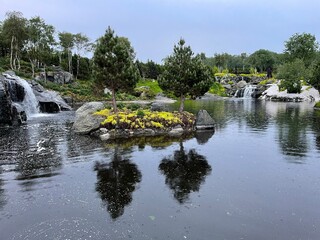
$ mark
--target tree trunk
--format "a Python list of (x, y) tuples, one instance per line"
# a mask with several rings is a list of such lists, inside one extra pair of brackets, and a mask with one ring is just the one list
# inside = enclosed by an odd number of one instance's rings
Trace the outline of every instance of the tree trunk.
[(62, 62), (62, 53), (59, 51), (58, 55), (59, 59), (59, 66), (61, 66)]
[(76, 81), (78, 78), (79, 71), (80, 61), (80, 56), (78, 53), (77, 60), (77, 64), (76, 77)]
[(184, 108), (184, 105), (185, 97), (182, 93), (180, 97), (180, 102), (179, 111), (180, 113), (183, 112)]
[(116, 114), (118, 111), (116, 101), (115, 92), (114, 88), (112, 88), (112, 103), (114, 111)]
[(70, 50), (68, 53), (68, 59), (69, 69), (69, 73), (73, 74), (72, 73), (72, 53)]
[(44, 78), (46, 84), (47, 82), (46, 70), (46, 66), (44, 63), (43, 67), (44, 73)]
[(30, 64), (31, 64), (32, 72), (32, 78), (34, 78), (35, 72), (35, 65), (33, 61), (29, 58)]
[(18, 56), (18, 46), (16, 46), (16, 50), (15, 57), (17, 61), (18, 65), (18, 71), (20, 71), (21, 65), (20, 64), (20, 60)]
[(12, 36), (10, 50), (10, 64), (11, 70), (14, 70), (13, 65), (13, 48), (14, 36)]

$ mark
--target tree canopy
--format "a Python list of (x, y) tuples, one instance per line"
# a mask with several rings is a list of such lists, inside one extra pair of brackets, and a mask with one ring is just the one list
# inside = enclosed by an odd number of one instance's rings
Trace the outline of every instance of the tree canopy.
[(163, 74), (159, 77), (159, 85), (164, 89), (171, 91), (175, 96), (180, 98), (180, 104), (179, 111), (182, 112), (184, 108), (184, 102), (185, 98), (188, 94), (194, 97), (200, 96), (209, 90), (212, 82), (211, 73), (208, 67), (202, 63), (200, 56), (194, 56), (190, 46), (185, 46), (185, 41), (181, 38), (177, 45), (175, 45), (173, 50), (173, 54), (169, 56), (165, 59), (164, 66), (164, 70)]
[(316, 39), (314, 35), (308, 33), (304, 33), (300, 34), (296, 33), (294, 35), (290, 37), (288, 41), (285, 42), (285, 51), (284, 51), (289, 60), (289, 61), (293, 61), (298, 58), (302, 60), (305, 64), (307, 67), (313, 61), (319, 48), (319, 44), (316, 41)]
[(135, 55), (134, 50), (130, 43), (128, 39), (123, 37), (118, 37), (109, 26), (105, 33), (105, 35), (98, 39), (93, 59), (94, 67), (94, 71), (96, 80), (106, 86), (112, 91), (113, 107), (115, 112), (117, 112), (116, 98), (115, 95), (117, 91), (122, 90), (130, 90), (134, 88), (138, 80), (138, 72), (134, 62)]

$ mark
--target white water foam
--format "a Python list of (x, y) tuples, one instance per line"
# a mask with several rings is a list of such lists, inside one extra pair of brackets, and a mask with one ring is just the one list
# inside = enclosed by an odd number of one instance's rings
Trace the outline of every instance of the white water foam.
[(243, 98), (252, 98), (252, 93), (254, 93), (254, 92), (256, 88), (257, 87), (253, 85), (249, 85), (247, 86), (246, 86), (243, 94)]
[(16, 81), (22, 86), (24, 87), (25, 92), (25, 96), (23, 101), (21, 104), (23, 107), (25, 111), (28, 118), (35, 114), (39, 114), (40, 113), (39, 104), (38, 100), (37, 100), (29, 83), (25, 80), (20, 78), (21, 77), (15, 77)]

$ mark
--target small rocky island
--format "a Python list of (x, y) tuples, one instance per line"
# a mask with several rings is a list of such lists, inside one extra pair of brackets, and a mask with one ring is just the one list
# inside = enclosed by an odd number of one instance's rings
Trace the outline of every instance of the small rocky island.
[(160, 135), (179, 136), (185, 133), (189, 133), (198, 130), (209, 130), (213, 131), (215, 123), (214, 121), (206, 110), (200, 110), (196, 116), (188, 112), (167, 112), (161, 111), (139, 110), (134, 111), (128, 110), (123, 110), (115, 113), (110, 110), (105, 108), (103, 102), (90, 102), (85, 104), (77, 110), (73, 128), (76, 133), (83, 134), (88, 134), (100, 137), (101, 140), (141, 136), (153, 136)]

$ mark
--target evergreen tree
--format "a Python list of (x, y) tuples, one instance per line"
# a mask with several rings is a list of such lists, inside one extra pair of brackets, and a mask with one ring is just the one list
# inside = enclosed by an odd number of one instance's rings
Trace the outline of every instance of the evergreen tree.
[(180, 104), (179, 111), (182, 112), (184, 108), (184, 101), (186, 96), (190, 95), (194, 98), (202, 95), (209, 90), (212, 82), (211, 73), (208, 67), (206, 67), (199, 56), (194, 57), (194, 53), (192, 51), (190, 46), (185, 46), (185, 41), (181, 38), (177, 45), (174, 46), (174, 51), (172, 55), (168, 56), (165, 60), (164, 66), (164, 70), (163, 74), (159, 77), (159, 83), (160, 87), (166, 90), (172, 91), (175, 96), (180, 98)]
[(118, 37), (109, 26), (105, 33), (105, 35), (98, 39), (93, 58), (94, 70), (96, 81), (101, 82), (106, 86), (112, 91), (112, 102), (114, 111), (117, 112), (116, 98), (115, 95), (118, 90), (132, 90), (135, 86), (138, 80), (138, 72), (134, 62), (135, 55), (134, 50), (131, 45), (128, 39), (123, 37)]

